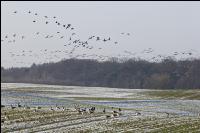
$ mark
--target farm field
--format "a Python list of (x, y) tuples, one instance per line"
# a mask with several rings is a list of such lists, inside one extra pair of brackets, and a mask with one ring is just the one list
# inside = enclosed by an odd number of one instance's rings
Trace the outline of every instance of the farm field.
[(1, 17), (2, 28), (1, 37), (1, 133), (200, 133), (200, 44), (199, 46), (200, 38), (200, 2), (188, 1), (182, 2), (130, 1), (95, 1), (97, 2), (83, 1), (74, 2), (72, 1), (32, 1), (28, 2), (18, 1), (1, 1), (2, 12)]
[[(86, 132), (84, 133), (93, 132), (109, 132), (113, 133), (118, 132), (130, 133), (135, 132), (149, 132), (154, 133), (167, 132), (179, 132), (183, 133), (192, 132), (196, 133), (200, 132), (200, 90), (158, 90), (136, 89), (105, 88), (101, 87), (90, 87), (68, 86), (47, 85), (14, 83), (1, 83), (1, 104), (6, 106), (1, 108), (1, 132), (48, 132), (52, 133), (55, 132)], [(77, 107), (87, 110), (83, 112), (77, 112)], [(95, 111), (91, 112), (88, 110), (95, 106)], [(17, 108), (12, 109), (11, 105)], [(20, 105), (18, 108), (18, 102)], [(113, 113), (114, 111), (118, 113)]]

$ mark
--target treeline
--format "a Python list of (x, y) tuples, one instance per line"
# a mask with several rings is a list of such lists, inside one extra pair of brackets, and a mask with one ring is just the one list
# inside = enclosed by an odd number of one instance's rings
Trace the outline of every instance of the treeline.
[(5, 69), (1, 66), (1, 82), (11, 82), (34, 83), (56, 84), (63, 85), (86, 86), (113, 87), (120, 88), (134, 88), (157, 89), (200, 89), (200, 60), (192, 60), (176, 61), (172, 59), (165, 59), (161, 62), (150, 62), (143, 60), (133, 60), (135, 59), (123, 60), (114, 59), (107, 61), (103, 62), (99, 62), (95, 60), (91, 60), (87, 59), (83, 60), (79, 59), (69, 59), (54, 63), (46, 63), (41, 65), (37, 65), (33, 64), (30, 68), (13, 68)]

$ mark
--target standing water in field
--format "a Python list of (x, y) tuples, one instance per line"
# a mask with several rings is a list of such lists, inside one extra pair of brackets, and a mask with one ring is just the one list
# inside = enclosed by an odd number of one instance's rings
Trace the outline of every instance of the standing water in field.
[[(181, 115), (196, 115), (200, 110), (200, 100), (157, 100), (153, 99), (143, 100), (125, 100), (127, 99), (121, 100), (76, 100), (71, 97), (74, 96), (94, 96), (101, 92), (103, 94), (102, 90), (103, 91), (113, 93), (113, 96), (121, 96), (117, 94), (120, 92), (121, 94), (121, 90), (116, 91), (116, 89), (110, 88), (92, 88), (96, 91), (93, 92), (89, 89), (85, 87), (78, 87), (74, 86), (74, 87), (63, 86), (41, 85), (36, 85), (38, 84), (33, 85), (25, 84), (3, 84), (1, 94), (1, 101), (3, 105), (17, 105), (17, 103), (21, 103), (21, 105), (38, 106), (48, 106), (61, 105), (70, 106), (73, 104), (78, 102), (84, 104), (88, 104), (104, 106), (120, 108), (132, 109), (139, 110), (154, 112), (167, 112), (176, 114)], [(129, 93), (133, 94), (133, 89), (126, 89), (124, 94), (130, 95)], [(136, 94), (138, 92), (144, 91), (146, 90), (136, 90)], [(102, 98), (105, 96), (102, 94)], [(29, 86), (30, 88), (26, 88)], [(121, 95), (124, 96), (126, 95)]]

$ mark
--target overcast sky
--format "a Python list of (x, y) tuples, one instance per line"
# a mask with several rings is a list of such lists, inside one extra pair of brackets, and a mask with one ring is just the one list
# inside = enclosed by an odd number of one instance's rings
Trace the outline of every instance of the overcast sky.
[[(91, 40), (90, 45), (95, 47), (91, 51), (84, 48), (78, 48), (73, 54), (94, 54), (116, 56), (120, 54), (123, 55), (125, 50), (135, 53), (148, 59), (158, 54), (172, 55), (174, 51), (182, 52), (183, 51), (191, 51), (196, 52), (191, 56), (199, 57), (200, 45), (200, 2), (198, 1), (188, 2), (190, 1), (182, 2), (152, 2), (145, 1), (141, 2), (136, 1), (122, 2), (116, 2), (112, 1), (108, 2), (104, 1), (84, 2), (68, 2), (60, 1), (49, 2), (43, 1), (33, 2), (1, 2), (1, 38), (4, 42), (1, 42), (1, 66), (10, 67), (30, 66), (33, 62), (38, 63), (48, 62), (48, 57), (52, 56), (52, 54), (43, 52), (40, 50), (48, 49), (48, 51), (61, 50), (65, 50), (69, 51), (74, 47), (70, 46), (64, 46), (67, 42), (68, 38), (64, 39), (59, 39), (58, 36), (51, 39), (45, 39), (44, 35), (55, 35), (58, 30), (61, 34), (68, 37), (70, 33), (55, 24), (55, 20), (53, 20), (53, 16), (57, 16), (56, 20), (64, 24), (72, 24), (76, 37), (86, 41), (89, 36), (93, 35), (105, 38), (111, 37), (111, 41), (107, 43), (92, 41)], [(57, 61), (68, 56), (63, 53), (61, 53), (56, 55), (53, 61)], [(139, 54), (143, 50), (150, 48), (154, 49), (153, 54)], [(130, 36), (122, 35), (121, 32), (130, 33)], [(29, 9), (32, 13), (36, 13), (39, 15), (28, 14)], [(36, 36), (36, 32), (40, 32), (40, 36)], [(117, 46), (112, 42), (118, 41)], [(48, 16), (49, 18), (45, 20), (44, 16)], [(23, 40), (19, 37), (26, 36)], [(32, 56), (27, 52), (32, 51)], [(49, 21), (49, 24), (45, 24), (45, 21)], [(17, 34), (15, 38), (13, 38), (13, 34)], [(15, 42), (8, 42), (14, 39), (15, 39)], [(24, 49), (25, 56), (22, 56), (23, 52)], [(38, 21), (33, 24), (33, 20)], [(4, 37), (8, 34), (8, 38)], [(101, 46), (101, 50), (97, 49)], [(14, 52), (15, 56), (11, 56)], [(17, 10), (17, 13), (12, 13)]]

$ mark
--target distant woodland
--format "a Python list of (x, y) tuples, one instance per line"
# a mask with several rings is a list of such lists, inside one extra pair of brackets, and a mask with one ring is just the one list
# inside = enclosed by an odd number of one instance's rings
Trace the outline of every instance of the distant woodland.
[(172, 59), (165, 59), (161, 62), (150, 62), (143, 60), (137, 60), (133, 59), (125, 60), (113, 59), (103, 62), (99, 62), (95, 60), (85, 59), (71, 59), (63, 60), (59, 62), (55, 63), (47, 63), (40, 65), (33, 64), (30, 68), (12, 68), (6, 69), (1, 66), (1, 82), (8, 82), (31, 83), (57, 84), (62, 85), (85, 86), (111, 87), (119, 88), (148, 89), (200, 89), (200, 60), (192, 60), (176, 61)]

